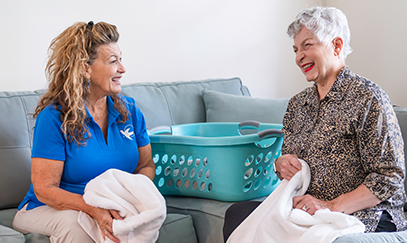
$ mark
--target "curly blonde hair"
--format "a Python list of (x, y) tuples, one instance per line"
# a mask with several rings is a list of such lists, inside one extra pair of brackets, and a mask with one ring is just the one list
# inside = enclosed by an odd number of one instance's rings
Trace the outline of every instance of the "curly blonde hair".
[[(86, 69), (86, 65), (92, 65), (93, 61), (98, 57), (98, 46), (105, 44), (118, 42), (119, 36), (116, 26), (104, 22), (100, 22), (94, 25), (92, 21), (88, 23), (82, 22), (75, 23), (64, 31), (52, 41), (48, 50), (49, 56), (45, 71), (49, 84), (47, 92), (42, 96), (34, 113), (34, 118), (49, 105), (53, 105), (61, 113), (60, 117), (62, 121), (61, 130), (70, 143), (74, 142), (79, 145), (85, 145), (90, 136), (89, 130), (85, 123), (87, 116), (84, 100), (89, 93), (88, 82), (84, 76)], [(111, 95), (115, 107), (121, 115), (122, 119), (120, 122), (125, 123), (129, 118), (129, 113), (122, 99), (117, 95)]]

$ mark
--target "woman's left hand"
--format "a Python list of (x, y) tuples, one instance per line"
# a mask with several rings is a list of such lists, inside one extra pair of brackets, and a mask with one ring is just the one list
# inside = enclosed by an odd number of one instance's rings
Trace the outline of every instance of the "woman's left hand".
[(317, 210), (327, 208), (331, 210), (332, 203), (329, 201), (323, 201), (316, 198), (308, 194), (307, 194), (303, 196), (298, 196), (293, 198), (293, 207), (305, 211), (311, 215), (314, 215)]

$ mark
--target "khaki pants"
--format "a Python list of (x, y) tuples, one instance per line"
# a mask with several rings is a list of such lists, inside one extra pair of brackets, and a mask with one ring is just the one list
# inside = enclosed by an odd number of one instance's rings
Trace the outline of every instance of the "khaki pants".
[(78, 223), (78, 217), (79, 211), (71, 210), (64, 210), (60, 211), (45, 205), (26, 211), (27, 204), (20, 210), (19, 210), (15, 216), (13, 223), (13, 228), (23, 233), (27, 233), (31, 232), (35, 233), (39, 233), (50, 237), (50, 241), (53, 243), (92, 243), (94, 242)]

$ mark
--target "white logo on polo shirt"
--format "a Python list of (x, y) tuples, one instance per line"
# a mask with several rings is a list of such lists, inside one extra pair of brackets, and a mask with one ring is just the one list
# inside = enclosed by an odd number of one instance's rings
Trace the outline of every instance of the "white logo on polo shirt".
[(130, 140), (133, 140), (134, 134), (134, 129), (132, 125), (128, 125), (122, 130), (120, 130), (120, 133), (124, 135), (124, 136)]

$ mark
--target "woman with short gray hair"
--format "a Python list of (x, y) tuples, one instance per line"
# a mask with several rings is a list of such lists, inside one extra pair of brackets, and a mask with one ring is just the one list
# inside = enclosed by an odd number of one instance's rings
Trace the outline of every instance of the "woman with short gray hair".
[[(407, 226), (403, 210), (406, 199), (404, 184), (405, 165), (404, 160), (404, 145), (399, 125), (389, 98), (385, 92), (376, 84), (354, 73), (345, 64), (345, 57), (352, 52), (350, 45), (350, 33), (346, 16), (337, 8), (316, 6), (302, 11), (289, 26), (287, 33), (294, 41), (295, 62), (305, 76), (306, 80), (315, 83), (290, 99), (283, 122), (284, 142), (282, 148), (282, 155), (275, 162), (275, 171), (280, 179), (290, 180), (302, 167), (298, 159), (304, 160), (310, 166), (311, 180), (306, 194), (293, 198), (293, 207), (303, 210), (312, 215), (319, 209), (326, 209), (355, 216), (364, 223), (366, 232), (385, 232), (405, 230)], [(251, 202), (232, 205), (226, 213), (224, 230), (225, 240), (245, 217), (242, 208), (250, 212), (259, 205)]]

